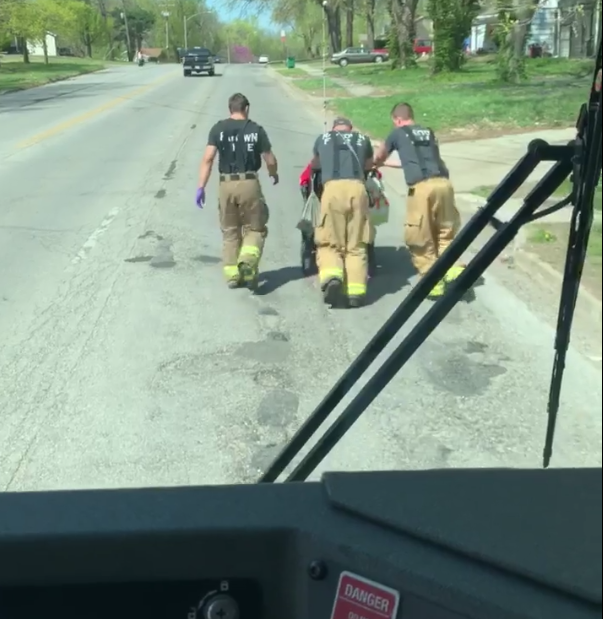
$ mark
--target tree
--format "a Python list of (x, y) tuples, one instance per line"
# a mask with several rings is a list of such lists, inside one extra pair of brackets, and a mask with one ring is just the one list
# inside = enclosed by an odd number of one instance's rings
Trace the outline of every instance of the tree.
[(532, 20), (539, 4), (539, 0), (497, 0), (498, 22), (495, 34), (498, 51), (497, 56), (497, 68), (498, 78), (505, 82), (518, 83), (526, 78), (526, 46)]
[(392, 68), (411, 68), (416, 66), (416, 56), (414, 52), (415, 28), (415, 22), (418, 0), (392, 0), (389, 9), (391, 20), (391, 28), (389, 40), (390, 52), (394, 49), (394, 55), (392, 58)]
[(472, 22), (478, 14), (480, 9), (478, 0), (429, 0), (427, 10), (433, 24), (434, 38), (433, 42), (434, 50), (433, 68), (434, 72), (451, 71), (459, 71), (465, 62), (465, 55), (463, 51), (463, 44), (466, 38), (470, 35)]
[(129, 61), (133, 59), (137, 49), (141, 48), (144, 37), (151, 31), (157, 20), (157, 15), (150, 11), (136, 5), (131, 7), (129, 5), (124, 12), (118, 8), (113, 9), (112, 15), (117, 26), (114, 36), (115, 41), (126, 45), (127, 56)]
[(99, 5), (90, 0), (80, 0), (75, 8), (75, 37), (84, 47), (86, 56), (93, 57), (93, 45), (101, 42), (108, 43), (110, 38), (110, 25), (107, 20), (107, 16), (103, 14), (104, 4)]

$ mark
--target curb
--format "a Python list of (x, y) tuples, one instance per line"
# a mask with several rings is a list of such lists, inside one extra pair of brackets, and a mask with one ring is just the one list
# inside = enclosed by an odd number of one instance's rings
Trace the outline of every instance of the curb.
[[(556, 288), (563, 283), (563, 274), (542, 260), (535, 254), (524, 248), (527, 240), (525, 227), (521, 227), (513, 243), (509, 246), (513, 259), (513, 264), (529, 275), (534, 275), (534, 268), (539, 271), (538, 275), (543, 284), (550, 286), (551, 279)], [(592, 316), (600, 321), (603, 309), (603, 302), (596, 297), (581, 284), (579, 288), (579, 294), (589, 307), (589, 312)], [(486, 199), (475, 194), (457, 193), (457, 198), (470, 204), (473, 212), (485, 204)], [(503, 219), (501, 223), (507, 223)]]

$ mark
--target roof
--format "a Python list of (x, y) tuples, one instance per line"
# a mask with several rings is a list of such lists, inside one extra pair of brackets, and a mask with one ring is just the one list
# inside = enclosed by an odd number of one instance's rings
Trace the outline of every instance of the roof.
[(141, 48), (141, 50), (140, 50), (142, 54), (148, 57), (155, 58), (160, 57), (164, 49), (160, 48)]

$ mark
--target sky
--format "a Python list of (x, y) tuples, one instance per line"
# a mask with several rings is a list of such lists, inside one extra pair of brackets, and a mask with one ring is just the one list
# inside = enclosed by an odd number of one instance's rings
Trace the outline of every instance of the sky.
[[(207, 5), (211, 8), (217, 11), (223, 21), (229, 21), (238, 19), (244, 16), (245, 12), (245, 8), (231, 8), (225, 5), (224, 0), (208, 0)], [(270, 29), (273, 30), (278, 29), (272, 21), (271, 16), (269, 11), (264, 11), (259, 17), (259, 21), (262, 28)]]

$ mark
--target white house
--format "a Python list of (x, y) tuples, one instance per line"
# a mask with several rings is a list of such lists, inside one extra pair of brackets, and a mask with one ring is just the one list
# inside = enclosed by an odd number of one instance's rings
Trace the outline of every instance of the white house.
[[(58, 55), (57, 46), (57, 39), (56, 35), (48, 31), (45, 38), (46, 39), (47, 55), (50, 57), (54, 57)], [(27, 45), (30, 56), (44, 56), (44, 46), (42, 40), (38, 41), (28, 41)]]
[[(527, 45), (539, 45), (545, 53), (554, 57), (583, 57), (592, 55), (593, 44), (598, 40), (601, 18), (599, 4), (592, 0), (540, 0), (531, 22)], [(485, 11), (474, 20), (471, 33), (470, 52), (475, 53), (481, 50), (488, 52), (496, 51), (491, 35), (498, 21), (497, 12)]]

